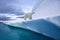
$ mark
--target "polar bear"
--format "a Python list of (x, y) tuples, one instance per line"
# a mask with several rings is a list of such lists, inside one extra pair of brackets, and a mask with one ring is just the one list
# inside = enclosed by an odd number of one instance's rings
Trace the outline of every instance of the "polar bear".
[(24, 15), (24, 19), (25, 21), (28, 17), (28, 19), (32, 19), (32, 13), (28, 13)]

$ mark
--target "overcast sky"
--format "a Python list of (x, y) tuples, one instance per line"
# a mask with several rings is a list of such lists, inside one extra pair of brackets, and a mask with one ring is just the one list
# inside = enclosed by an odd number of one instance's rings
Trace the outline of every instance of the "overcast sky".
[(41, 3), (39, 3), (39, 4), (35, 10), (34, 9), (35, 13), (35, 15), (34, 13), (33, 18), (45, 18), (49, 17), (60, 16), (60, 0), (45, 0)]
[(26, 12), (31, 11), (34, 5), (36, 4), (37, 0), (0, 0), (0, 13), (13, 13), (17, 14), (21, 12)]
[[(33, 11), (31, 10), (35, 11), (35, 14), (33, 14), (33, 19), (38, 18), (49, 17), (53, 16), (60, 15), (60, 0), (0, 0), (0, 14), (10, 14), (8, 15), (13, 14), (18, 15), (16, 14), (20, 15), (26, 13)], [(38, 2), (38, 3), (37, 4), (37, 2)]]
[[(15, 16), (17, 16), (17, 13), (18, 15), (24, 14), (24, 11), (26, 14), (27, 12), (31, 12), (32, 9), (35, 5), (37, 3), (37, 0), (0, 0), (0, 17), (2, 13), (3, 16), (1, 17), (1, 20), (7, 17), (7, 16), (11, 16), (10, 14), (14, 14), (14, 17), (12, 16), (13, 17), (13, 20)], [(8, 20), (8, 17), (7, 20)], [(5, 14), (6, 14), (6, 15)], [(8, 14), (8, 15), (7, 14)], [(5, 15), (5, 16), (4, 15)], [(4, 17), (3, 17), (4, 16)]]

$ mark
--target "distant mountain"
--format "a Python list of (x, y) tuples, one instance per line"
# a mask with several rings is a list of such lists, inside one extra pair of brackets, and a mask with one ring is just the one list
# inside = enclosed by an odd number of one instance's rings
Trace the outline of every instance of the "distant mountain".
[(8, 25), (4, 24), (5, 23), (0, 22), (0, 40), (55, 40), (52, 38), (48, 37), (41, 34), (37, 33), (36, 32), (25, 29), (21, 28)]

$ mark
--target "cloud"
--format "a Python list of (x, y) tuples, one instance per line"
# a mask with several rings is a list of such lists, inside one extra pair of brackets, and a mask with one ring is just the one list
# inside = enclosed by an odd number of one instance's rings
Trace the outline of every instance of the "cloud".
[[(23, 18), (25, 17), (21, 15), (24, 15), (24, 11), (31, 12), (31, 11), (33, 7), (36, 3), (37, 0), (0, 0), (0, 20), (5, 21), (6, 21), (17, 18)], [(2, 13), (3, 16), (1, 16)]]
[(13, 14), (0, 14), (0, 21), (7, 21), (15, 19), (17, 16)]
[(32, 12), (32, 11), (38, 0), (22, 0), (21, 2), (20, 0), (22, 10), (26, 13), (31, 12)]
[(0, 21), (6, 21), (10, 20), (10, 18), (5, 16), (3, 16), (1, 17), (0, 15)]
[(23, 12), (19, 3), (16, 2), (19, 0), (15, 1), (17, 0), (0, 0), (0, 15), (1, 13), (5, 13), (8, 14), (6, 13), (15, 14), (20, 14), (20, 15), (25, 13)]

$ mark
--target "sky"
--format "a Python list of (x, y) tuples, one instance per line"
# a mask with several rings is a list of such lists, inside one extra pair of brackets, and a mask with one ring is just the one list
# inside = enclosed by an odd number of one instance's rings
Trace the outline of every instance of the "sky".
[(17, 14), (17, 12), (26, 12), (27, 10), (27, 12), (32, 10), (33, 6), (36, 4), (37, 0), (0, 0), (0, 13), (12, 13)]
[[(34, 11), (35, 12), (35, 14), (33, 14), (33, 19), (47, 18), (46, 17), (57, 16), (60, 15), (60, 0), (0, 0), (0, 16), (1, 14), (3, 15), (3, 14), (6, 15), (6, 17), (8, 16), (8, 17), (11, 17), (13, 19), (16, 17), (20, 15), (21, 16), (24, 15), (26, 13)], [(13, 15), (13, 16), (12, 16)], [(5, 17), (5, 16), (4, 16)], [(13, 18), (12, 17), (13, 17)], [(2, 19), (1, 20), (2, 20)]]
[(24, 12), (27, 13), (32, 11), (34, 6), (35, 6), (38, 0), (23, 0), (19, 3), (21, 3), (21, 7)]
[(39, 4), (35, 10), (34, 9), (35, 13), (33, 16), (35, 16), (32, 18), (37, 17), (37, 19), (42, 18), (52, 17), (56, 16), (60, 16), (60, 0), (45, 0), (40, 4)]
[[(4, 19), (3, 18), (3, 16), (5, 17), (9, 16), (8, 17), (14, 17), (11, 19), (14, 19), (17, 15), (21, 15), (20, 16), (25, 14), (23, 13), (26, 13), (31, 12), (33, 8), (37, 2), (37, 0), (0, 0), (0, 16), (1, 16), (0, 20)], [(4, 16), (4, 15), (5, 15), (6, 16)], [(13, 15), (14, 16), (12, 16), (12, 15)], [(8, 21), (8, 18), (7, 19)]]

